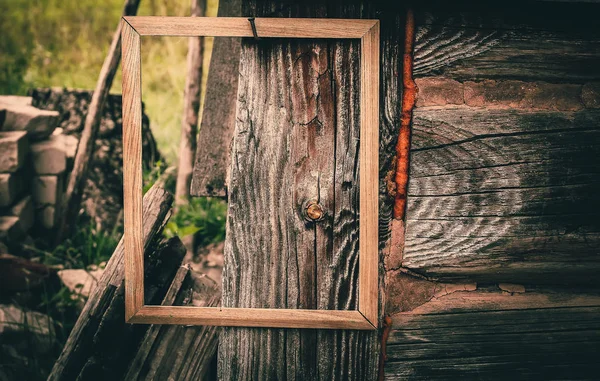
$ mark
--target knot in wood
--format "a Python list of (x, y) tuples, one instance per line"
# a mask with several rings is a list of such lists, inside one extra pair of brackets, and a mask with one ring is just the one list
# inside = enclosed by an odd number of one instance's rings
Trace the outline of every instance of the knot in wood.
[(318, 221), (322, 219), (325, 213), (322, 207), (317, 201), (312, 200), (307, 203), (305, 210), (305, 218), (311, 221)]

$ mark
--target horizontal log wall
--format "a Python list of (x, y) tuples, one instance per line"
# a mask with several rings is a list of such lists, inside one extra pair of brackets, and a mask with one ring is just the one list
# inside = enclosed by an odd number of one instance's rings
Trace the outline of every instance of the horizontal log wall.
[(419, 91), (413, 121), (406, 229), (394, 228), (387, 277), (387, 313), (391, 315), (384, 376), (389, 380), (592, 379), (598, 374), (599, 316), (600, 225), (598, 221), (600, 180), (600, 32), (593, 18), (600, 10), (599, 4), (529, 2), (514, 3), (428, 2), (416, 7), (416, 39), (414, 57), (414, 74)]
[(599, 6), (586, 4), (536, 4), (538, 12), (525, 12), (513, 6), (480, 6), (461, 11), (460, 6), (423, 9), (416, 13), (417, 24), (414, 68), (419, 94), (414, 117), (405, 249), (402, 264), (411, 270), (444, 280), (468, 279), (482, 282), (509, 281), (528, 283), (597, 283), (596, 275), (600, 267), (600, 224), (597, 217), (600, 204), (596, 196), (600, 190), (600, 163), (597, 159), (600, 148), (600, 31), (587, 15)]
[(393, 330), (388, 341), (388, 361), (385, 374), (387, 380), (441, 380), (576, 379), (594, 379), (600, 371), (597, 349), (600, 345), (600, 297), (593, 295), (580, 295), (544, 290), (512, 295), (498, 290), (484, 290), (475, 292), (457, 292), (435, 298), (430, 302), (410, 312), (393, 315)]

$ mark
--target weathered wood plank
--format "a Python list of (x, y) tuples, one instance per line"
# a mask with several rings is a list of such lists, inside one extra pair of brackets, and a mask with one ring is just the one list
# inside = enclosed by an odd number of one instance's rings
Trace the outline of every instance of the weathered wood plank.
[[(356, 42), (338, 46), (334, 43), (307, 43), (288, 41), (277, 45), (269, 43), (243, 45), (240, 70), (242, 78), (231, 172), (228, 224), (228, 236), (225, 247), (224, 288), (223, 306), (232, 307), (356, 309), (358, 200), (358, 114), (345, 106), (357, 102), (358, 91), (351, 91), (358, 79), (358, 46)], [(271, 330), (267, 335), (259, 331), (225, 329), (222, 335), (220, 351), (220, 377), (225, 379), (266, 378), (316, 378), (319, 367), (316, 361), (324, 350), (330, 353), (335, 337), (358, 336), (362, 334), (290, 330), (286, 331)], [(325, 217), (317, 223), (306, 221), (303, 210), (310, 200), (317, 200), (325, 212)], [(264, 365), (264, 359), (258, 353), (277, 353), (276, 367), (262, 369), (253, 365)], [(287, 362), (303, 364), (289, 369), (284, 366)], [(341, 69), (344, 63), (349, 66), (349, 72)], [(368, 345), (367, 333), (361, 341)]]
[(474, 79), (514, 79), (568, 83), (580, 83), (600, 80), (600, 46), (600, 32), (593, 18), (600, 10), (599, 4), (568, 4), (525, 2), (506, 2), (501, 5), (490, 2), (475, 3), (460, 1), (445, 4), (438, 2), (421, 3), (416, 14), (417, 31), (416, 36), (414, 73), (416, 77), (440, 75), (459, 80)]
[(387, 347), (386, 379), (436, 380), (459, 379), (477, 380), (506, 379), (594, 379), (600, 370), (597, 360), (597, 349), (600, 344), (600, 323), (597, 317), (600, 312), (600, 297), (596, 295), (575, 294), (558, 292), (537, 292), (511, 295), (505, 292), (478, 291), (474, 292), (456, 292), (433, 300), (409, 312), (393, 315), (393, 327)]
[[(106, 268), (95, 289), (90, 295), (86, 304), (78, 319), (60, 356), (56, 362), (48, 380), (74, 380), (82, 372), (84, 367), (88, 367), (87, 361), (103, 351), (102, 340), (114, 341), (114, 334), (106, 335), (106, 337), (96, 336), (102, 325), (106, 325), (110, 321), (119, 326), (125, 326), (123, 306), (124, 282), (124, 243), (122, 239), (107, 264)], [(169, 218), (173, 197), (167, 191), (155, 186), (145, 194), (143, 208), (143, 217), (144, 247), (147, 254), (156, 242), (156, 237), (162, 230)], [(157, 287), (164, 286), (164, 277), (170, 279), (178, 267), (185, 253), (185, 249), (180, 252), (179, 264), (174, 254), (160, 265), (163, 270), (173, 269), (173, 274), (162, 275), (163, 281), (149, 282), (152, 288), (148, 287), (146, 291), (147, 302), (151, 302), (152, 296), (157, 294)], [(157, 266), (147, 260), (146, 266)], [(175, 262), (174, 267), (170, 267), (171, 260)], [(111, 312), (106, 311), (112, 306)]]
[[(177, 170), (177, 175), (175, 197), (176, 206), (188, 204), (189, 200), (191, 180), (193, 171), (194, 157), (196, 153), (197, 143), (197, 135), (201, 100), (203, 69), (204, 43), (204, 37), (189, 37), (188, 41), (187, 64), (187, 70), (184, 94), (184, 105), (181, 125), (181, 129), (179, 153), (179, 162)], [(206, 0), (191, 0), (191, 17), (201, 17), (205, 14)]]
[(597, 282), (596, 274), (600, 267), (600, 225), (597, 218), (600, 203), (595, 196), (600, 190), (600, 168), (596, 159), (600, 153), (600, 111), (558, 112), (485, 109), (456, 106), (441, 108), (419, 108), (415, 110), (405, 252), (403, 266), (432, 276), (463, 277), (484, 281), (551, 282)]
[[(238, 71), (240, 55), (241, 39), (233, 37), (221, 37), (214, 39), (201, 123), (198, 139), (200, 149), (196, 150), (196, 155), (190, 193), (194, 196), (209, 196), (226, 197), (226, 176), (230, 160), (230, 152), (235, 122), (236, 107), (238, 88)], [(233, 0), (219, 3), (218, 17), (236, 17), (241, 16), (241, 0)]]
[[(212, 326), (152, 325), (147, 331), (134, 359), (131, 363), (124, 380), (201, 380), (207, 373), (217, 348), (219, 327)], [(220, 301), (220, 291), (214, 281), (201, 274), (193, 272), (187, 266), (182, 266), (177, 273), (161, 305), (166, 306), (173, 306), (192, 305), (196, 307), (216, 307)]]
[[(264, 41), (256, 42), (249, 40), (242, 44), (237, 122), (230, 170), (228, 235), (225, 252), (224, 287), (224, 306), (337, 309), (351, 309), (356, 307), (358, 179), (357, 157), (359, 117), (358, 95), (359, 77), (358, 42)], [(379, 353), (377, 334), (346, 331), (266, 330), (226, 328), (221, 335), (219, 354), (219, 376), (223, 379), (376, 379)], [(398, 41), (402, 30), (397, 14), (383, 16), (369, 6), (362, 8), (360, 4), (312, 5), (260, 1), (247, 3), (246, 13), (259, 16), (326, 17), (386, 17), (387, 27), (382, 19), (382, 77), (388, 79), (382, 91), (393, 95), (380, 104), (382, 126), (381, 143), (384, 148), (379, 162), (391, 163), (394, 138), (399, 117), (398, 96)], [(325, 211), (324, 219), (315, 222), (306, 221), (303, 211), (310, 200), (317, 201)], [(388, 238), (387, 225), (391, 211), (389, 199), (383, 196), (384, 214), (382, 236)]]

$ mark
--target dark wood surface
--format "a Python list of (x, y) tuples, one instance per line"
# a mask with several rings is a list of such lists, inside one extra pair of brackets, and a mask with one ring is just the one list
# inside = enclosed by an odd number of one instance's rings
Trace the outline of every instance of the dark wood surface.
[[(422, 289), (405, 291), (393, 311), (416, 308), (411, 312), (394, 314), (385, 372), (387, 379), (424, 379), (589, 378), (598, 371), (594, 364), (598, 343), (598, 301), (575, 291), (509, 295), (483, 290), (438, 296), (438, 289), (475, 289), (478, 283), (597, 283), (599, 229), (597, 221), (599, 122), (600, 38), (594, 19), (597, 5), (542, 2), (473, 3), (469, 2), (432, 2), (416, 4), (415, 77), (419, 80), (437, 78), (453, 81), (449, 89), (434, 89), (435, 107), (423, 107), (426, 85), (415, 113), (404, 251), (404, 222), (395, 220), (390, 228), (393, 187), (388, 180), (393, 170), (400, 106), (404, 9), (332, 2), (324, 5), (266, 1), (244, 1), (243, 15), (279, 17), (370, 17), (382, 19), (380, 243), (388, 271), (385, 283), (389, 291), (418, 280)], [(356, 302), (352, 279), (355, 264), (356, 172), (352, 138), (356, 136), (356, 102), (350, 93), (359, 82), (347, 81), (357, 70), (352, 42), (272, 41), (242, 41), (237, 112), (229, 182), (218, 195), (229, 194), (228, 234), (225, 252), (224, 305), (239, 307), (314, 308), (349, 308)], [(379, 348), (376, 335), (362, 333), (225, 328), (220, 338), (219, 371), (220, 379), (376, 379)], [(314, 223), (306, 221), (301, 209), (309, 198), (317, 198), (327, 211), (324, 220)], [(194, 181), (207, 172), (194, 174)], [(418, 279), (421, 272), (431, 279)]]
[(455, 379), (488, 380), (526, 379), (530, 380), (579, 379), (595, 379), (600, 371), (600, 366), (597, 360), (600, 343), (600, 297), (596, 294), (591, 295), (560, 292), (528, 292), (513, 295), (509, 293), (496, 291), (478, 291), (474, 292), (456, 292), (433, 300), (410, 312), (393, 315), (393, 328), (388, 341), (387, 351), (388, 359), (385, 370), (386, 379), (411, 380), (446, 380)]
[[(600, 169), (597, 158), (600, 154), (600, 109), (575, 112), (560, 112), (490, 109), (456, 106), (440, 108), (423, 108), (415, 110), (408, 212), (404, 266), (436, 276), (464, 276), (481, 281), (505, 281), (554, 283), (563, 282), (596, 282), (600, 264), (600, 224), (597, 218), (600, 203), (595, 195), (600, 191)], [(550, 274), (561, 275), (559, 280)]]
[[(418, 8), (415, 56), (415, 74), (421, 89), (417, 106), (414, 116), (405, 249), (402, 264), (411, 270), (446, 281), (458, 279), (485, 282), (596, 284), (600, 263), (598, 211), (600, 205), (594, 195), (600, 190), (600, 164), (597, 159), (600, 149), (600, 117), (597, 82), (600, 77), (600, 29), (590, 22), (589, 14), (600, 9), (597, 5), (544, 4), (538, 13), (516, 12), (513, 2), (502, 8), (487, 4), (466, 8), (458, 3), (457, 7)], [(432, 86), (436, 80), (445, 85)]]
[[(230, 152), (235, 120), (238, 85), (238, 72), (240, 55), (241, 39), (230, 37), (219, 37), (214, 40), (208, 79), (207, 83), (200, 131), (198, 137), (199, 144), (196, 152), (190, 194), (194, 196), (209, 196), (226, 197), (226, 177), (230, 160)], [(232, 0), (219, 3), (218, 17), (236, 17), (241, 16), (241, 0)]]
[(565, 83), (580, 83), (600, 80), (600, 29), (595, 21), (600, 4), (572, 4), (524, 1), (509, 1), (499, 4), (487, 1), (480, 2), (458, 1), (449, 2), (429, 1), (416, 4), (416, 36), (414, 73), (416, 77), (439, 75), (460, 80), (469, 80), (486, 78), (499, 79), (516, 79)]
[[(255, 41), (248, 38), (242, 44), (236, 126), (230, 168), (228, 234), (225, 247), (223, 306), (294, 308), (351, 309), (356, 307), (358, 208), (358, 124), (359, 49), (359, 41)], [(225, 328), (219, 338), (219, 378), (224, 379), (374, 379), (378, 377), (379, 345), (377, 332), (248, 329)], [(396, 14), (382, 22), (382, 77), (386, 78), (383, 92), (391, 96), (382, 101), (382, 145), (387, 152), (380, 154), (384, 163), (390, 164), (395, 123), (399, 118), (397, 65), (401, 18)], [(279, 17), (365, 17), (386, 18), (375, 9), (357, 4), (308, 6), (300, 3), (246, 2), (244, 12), (249, 15)], [(325, 217), (317, 223), (306, 221), (303, 211), (307, 201), (317, 199), (325, 211)], [(387, 240), (390, 211), (389, 200), (384, 197), (382, 237)]]
[[(133, 357), (136, 343), (140, 340), (148, 326), (126, 324), (124, 312), (124, 245), (122, 239), (110, 259), (101, 278), (89, 298), (74, 327), (60, 356), (53, 368), (48, 380), (73, 380), (77, 379), (96, 380), (121, 378), (129, 359)], [(161, 233), (169, 218), (173, 197), (163, 189), (155, 186), (144, 195), (143, 214), (144, 247), (148, 256), (152, 252), (153, 256), (147, 258), (146, 265), (148, 284), (152, 286), (147, 288), (145, 294), (147, 303), (158, 302), (162, 299), (185, 254), (185, 248), (179, 239), (175, 239), (161, 250), (154, 253), (155, 245), (161, 237)]]

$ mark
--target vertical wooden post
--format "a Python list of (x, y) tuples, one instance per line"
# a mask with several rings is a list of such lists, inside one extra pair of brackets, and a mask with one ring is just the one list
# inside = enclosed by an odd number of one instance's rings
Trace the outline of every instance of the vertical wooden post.
[[(188, 42), (187, 65), (188, 72), (187, 72), (184, 95), (184, 107), (182, 116), (178, 171), (177, 176), (175, 198), (176, 206), (188, 203), (192, 173), (193, 162), (196, 149), (196, 144), (201, 94), (201, 86), (203, 69), (202, 65), (203, 61), (203, 37), (190, 37)], [(191, 9), (191, 16), (203, 16), (205, 12), (205, 0), (192, 0)]]
[[(237, 110), (228, 188), (229, 204), (223, 290), (223, 307), (309, 308), (314, 309), (355, 309), (357, 304), (359, 192), (359, 129), (361, 114), (358, 95), (361, 82), (360, 41), (275, 41), (246, 39), (242, 44)], [(224, 380), (245, 379), (342, 379), (373, 380), (378, 378), (379, 345), (377, 332), (225, 328), (220, 335), (219, 362), (219, 378)], [(244, 15), (280, 17), (316, 17), (383, 18), (383, 13), (358, 3), (339, 6), (295, 4), (261, 0), (243, 2)], [(396, 140), (399, 116), (397, 67), (382, 63), (382, 80), (390, 82), (381, 89), (381, 94), (389, 94), (380, 104), (382, 145)], [(396, 32), (400, 22), (393, 17), (388, 23), (388, 31), (382, 30), (382, 62), (396, 53), (401, 33)], [(381, 186), (380, 248), (387, 242), (392, 199), (385, 194), (385, 186)], [(394, 143), (380, 153), (380, 163), (392, 162)]]

